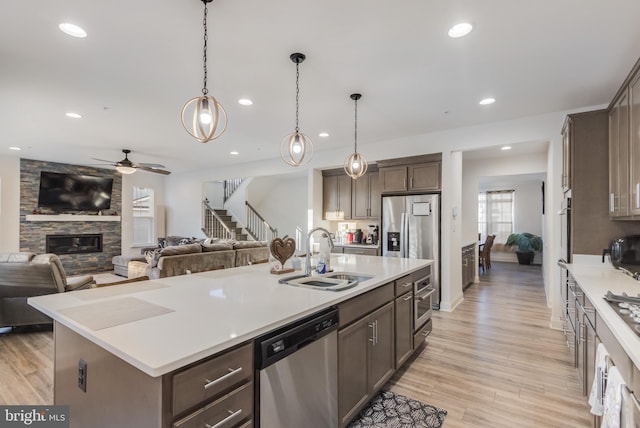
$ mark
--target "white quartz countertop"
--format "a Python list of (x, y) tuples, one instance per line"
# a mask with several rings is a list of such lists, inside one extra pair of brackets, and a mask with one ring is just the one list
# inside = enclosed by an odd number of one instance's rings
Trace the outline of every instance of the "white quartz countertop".
[[(332, 254), (331, 266), (336, 271), (364, 273), (375, 276), (350, 289), (338, 292), (297, 287), (277, 283), (281, 277), (295, 274), (271, 275), (267, 264), (256, 265), (98, 288), (28, 298), (29, 304), (84, 337), (149, 375), (157, 377), (247, 341), (290, 322), (368, 291), (430, 264), (431, 260), (422, 260), (372, 256)], [(128, 320), (128, 311), (137, 311), (137, 307), (147, 318)], [(110, 320), (114, 319), (114, 308), (122, 308), (118, 325), (110, 326)], [(88, 318), (95, 322), (81, 322)]]
[(637, 296), (640, 292), (640, 281), (636, 281), (622, 272), (613, 268), (610, 264), (567, 264), (567, 268), (587, 297), (594, 306), (596, 311), (617, 339), (636, 367), (640, 368), (640, 338), (611, 307), (604, 297), (608, 291), (619, 295), (625, 292), (630, 296)]

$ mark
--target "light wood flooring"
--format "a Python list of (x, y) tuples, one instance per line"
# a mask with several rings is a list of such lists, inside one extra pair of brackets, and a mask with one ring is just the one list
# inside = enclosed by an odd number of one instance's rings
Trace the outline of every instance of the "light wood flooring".
[[(581, 394), (576, 373), (562, 332), (549, 329), (550, 311), (546, 306), (540, 267), (494, 262), (492, 269), (481, 277), (481, 282), (465, 290), (464, 301), (454, 312), (434, 312), (434, 328), (426, 347), (413, 357), (407, 368), (398, 372), (386, 387), (396, 392), (448, 410), (444, 428), (507, 427), (570, 427), (574, 428), (589, 427), (591, 422), (585, 398)], [(0, 404), (51, 404), (53, 400), (53, 343), (51, 330), (0, 335)]]
[(452, 312), (433, 312), (433, 333), (429, 336), (427, 346), (413, 358), (407, 368), (398, 372), (386, 387), (398, 393), (447, 410), (444, 428), (462, 427), (520, 428), (535, 427), (590, 427), (592, 421), (585, 398), (581, 393), (578, 376), (562, 332), (550, 329), (550, 310), (546, 305), (540, 266), (522, 266), (512, 263), (494, 263), (488, 273), (481, 275), (481, 282), (473, 285), (464, 292), (464, 301)]

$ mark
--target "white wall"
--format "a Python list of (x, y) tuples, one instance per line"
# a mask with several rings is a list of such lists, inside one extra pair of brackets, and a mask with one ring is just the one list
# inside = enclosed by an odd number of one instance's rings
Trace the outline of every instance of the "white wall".
[(203, 196), (209, 200), (209, 204), (212, 208), (217, 209), (222, 209), (224, 205), (224, 183), (220, 181), (213, 182), (207, 182), (203, 183)]
[(20, 246), (19, 241), (20, 221), (20, 160), (16, 157), (4, 157), (0, 156), (0, 252), (18, 252)]
[(247, 200), (270, 225), (278, 230), (278, 236), (283, 237), (287, 235), (295, 239), (296, 225), (306, 232), (307, 225), (308, 189), (307, 176), (303, 174), (284, 174), (272, 176), (255, 177), (247, 189)]

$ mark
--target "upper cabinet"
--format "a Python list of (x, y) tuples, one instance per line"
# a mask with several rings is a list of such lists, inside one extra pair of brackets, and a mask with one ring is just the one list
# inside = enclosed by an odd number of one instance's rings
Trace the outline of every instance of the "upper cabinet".
[(351, 183), (352, 179), (343, 172), (341, 175), (323, 175), (323, 218), (326, 220), (343, 220), (352, 218), (351, 208), (352, 202)]
[(430, 155), (411, 158), (399, 159), (378, 162), (380, 187), (382, 193), (437, 191), (441, 190), (441, 154), (436, 155)]
[(610, 105), (608, 113), (609, 121), (609, 214), (612, 219), (619, 220), (640, 220), (640, 99), (640, 61), (638, 61), (628, 77)]
[(571, 140), (572, 134), (571, 130), (572, 126), (572, 120), (570, 116), (567, 116), (562, 131), (562, 172), (561, 181), (563, 192), (566, 192), (571, 189)]
[(363, 219), (380, 217), (380, 209), (381, 201), (379, 183), (379, 176), (378, 172), (369, 172), (362, 177), (352, 182), (352, 219)]

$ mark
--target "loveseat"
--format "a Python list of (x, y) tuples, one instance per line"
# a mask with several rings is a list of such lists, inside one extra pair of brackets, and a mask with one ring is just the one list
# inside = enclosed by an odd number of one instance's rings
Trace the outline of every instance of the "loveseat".
[(129, 261), (128, 266), (128, 278), (133, 278), (144, 275), (154, 279), (227, 268), (239, 267), (266, 260), (269, 256), (269, 250), (266, 241), (219, 241), (210, 243), (193, 243), (181, 245), (174, 245), (146, 252), (146, 261)]
[(37, 254), (26, 252), (0, 253), (0, 327), (6, 327), (50, 323), (50, 319), (43, 314), (27, 304), (27, 297), (90, 288), (96, 285), (92, 276), (84, 276), (72, 279), (67, 279), (64, 269), (58, 256), (54, 254)]

